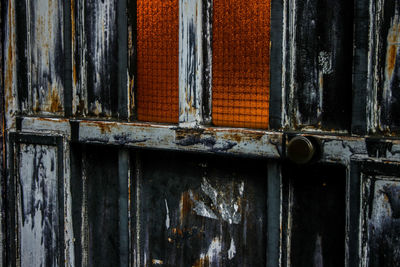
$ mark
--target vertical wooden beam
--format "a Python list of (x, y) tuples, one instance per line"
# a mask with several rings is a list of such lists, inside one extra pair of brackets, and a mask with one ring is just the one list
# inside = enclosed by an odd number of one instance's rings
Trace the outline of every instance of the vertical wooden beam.
[(120, 119), (128, 119), (128, 112), (130, 109), (128, 106), (128, 94), (127, 87), (128, 55), (128, 45), (127, 36), (128, 34), (127, 29), (128, 25), (127, 16), (127, 0), (119, 0), (117, 3), (117, 19), (118, 41), (118, 115)]
[(360, 254), (360, 212), (361, 190), (361, 170), (359, 162), (352, 162), (349, 167), (347, 171), (347, 181), (346, 188), (347, 186), (346, 203), (346, 257), (345, 266), (359, 266), (361, 257)]
[(203, 19), (204, 9), (202, 0), (180, 0), (179, 13), (179, 101), (179, 124), (183, 127), (195, 127), (203, 124), (203, 114), (202, 110), (203, 102), (203, 89), (204, 91), (203, 74), (204, 61), (203, 54)]
[(270, 31), (271, 37), (270, 69), (270, 97), (269, 120), (270, 128), (275, 129), (280, 129), (283, 124), (283, 106), (284, 90), (283, 82), (282, 84), (283, 75), (286, 75), (285, 71), (286, 67), (283, 63), (284, 48), (283, 45), (283, 36), (285, 28), (283, 23), (284, 13), (284, 1), (278, 0), (271, 0), (271, 29), (275, 29)]
[[(367, 132), (367, 110), (371, 108), (367, 106), (367, 99), (369, 94), (371, 94), (372, 90), (368, 93), (368, 88), (373, 89), (369, 85), (369, 78), (371, 70), (369, 66), (370, 60), (369, 53), (369, 49), (372, 41), (369, 41), (370, 17), (369, 13), (370, 9), (370, 1), (357, 0), (359, 1), (355, 1), (354, 22), (354, 43), (353, 76), (353, 91), (352, 116), (352, 132), (358, 134), (364, 134)], [(368, 121), (372, 121), (369, 117)]]
[(279, 163), (275, 162), (270, 162), (268, 165), (268, 192), (267, 211), (268, 215), (267, 238), (268, 241), (267, 246), (267, 266), (280, 266), (281, 236), (282, 223), (281, 220), (281, 183), (282, 185), (281, 167)]
[(125, 149), (120, 149), (119, 152), (118, 166), (119, 186), (119, 231), (120, 253), (120, 266), (129, 266), (129, 251), (128, 216), (128, 192), (129, 170), (129, 150)]
[(66, 117), (72, 116), (72, 33), (71, 28), (72, 30), (71, 23), (71, 0), (65, 0), (63, 9), (64, 25), (64, 67), (64, 113)]
[(5, 130), (15, 127), (15, 117), (18, 110), (17, 101), (17, 56), (16, 49), (17, 51), (16, 42), (16, 15), (15, 0), (7, 0), (5, 7), (5, 14), (4, 18), (7, 20), (4, 23), (4, 41), (3, 45), (4, 49), (4, 79), (5, 117), (6, 121)]

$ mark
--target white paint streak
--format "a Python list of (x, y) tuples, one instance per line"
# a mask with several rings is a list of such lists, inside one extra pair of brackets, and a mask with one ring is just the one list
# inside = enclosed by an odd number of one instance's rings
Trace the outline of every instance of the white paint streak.
[(208, 259), (210, 263), (216, 262), (219, 260), (222, 249), (222, 246), (221, 241), (219, 237), (215, 237), (212, 241), (208, 248), (208, 250), (206, 254), (202, 253), (200, 256), (200, 259), (204, 259), (203, 260), (207, 258)]
[(190, 197), (194, 204), (194, 208), (193, 209), (196, 213), (197, 215), (212, 219), (218, 219), (218, 218), (215, 214), (204, 202), (196, 200), (193, 195), (193, 193), (190, 189), (189, 193)]
[(323, 263), (322, 238), (320, 234), (318, 234), (315, 242), (315, 246), (313, 258), (313, 267), (323, 267)]
[(166, 213), (166, 222), (165, 220), (166, 229), (169, 229), (170, 227), (170, 223), (169, 210), (167, 201), (165, 198)]
[(91, 11), (95, 12), (94, 16), (91, 18), (95, 20), (93, 23), (93, 31), (91, 36), (94, 38), (90, 45), (92, 46), (91, 51), (93, 52), (94, 60), (94, 74), (96, 78), (94, 82), (94, 91), (95, 95), (100, 95), (101, 81), (101, 75), (110, 75), (110, 73), (104, 73), (104, 67), (109, 65), (107, 54), (113, 49), (111, 48), (112, 42), (114, 37), (115, 39), (113, 27), (115, 23), (116, 19), (116, 12), (117, 8), (115, 5), (115, 1), (95, 1), (95, 6), (93, 6)]
[(228, 251), (228, 259), (230, 260), (234, 258), (236, 254), (236, 249), (234, 239), (232, 238), (231, 240), (230, 247)]
[(64, 150), (64, 199), (65, 237), (65, 266), (74, 266), (75, 262), (74, 247), (75, 246), (74, 241), (73, 223), (72, 214), (72, 202), (71, 187), (70, 180), (71, 182), (70, 169), (70, 154), (69, 143), (66, 139), (63, 144), (65, 149)]
[(231, 224), (239, 224), (242, 218), (239, 207), (240, 198), (233, 195), (232, 190), (226, 190), (228, 191), (221, 190), (221, 192), (217, 191), (203, 176), (203, 181), (201, 187), (203, 193), (211, 199), (213, 207), (218, 211), (218, 214), (214, 213), (213, 209), (207, 206), (204, 202), (194, 199), (192, 192), (190, 190), (190, 196), (195, 205), (193, 209), (197, 215), (213, 219), (217, 219), (219, 218)]

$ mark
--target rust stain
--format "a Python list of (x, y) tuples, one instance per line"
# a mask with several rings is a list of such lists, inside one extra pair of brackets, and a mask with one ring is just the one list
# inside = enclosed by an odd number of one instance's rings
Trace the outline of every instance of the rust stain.
[(84, 100), (80, 100), (77, 109), (79, 113), (83, 114), (85, 109), (85, 104)]
[(245, 141), (252, 141), (256, 140), (258, 141), (262, 139), (262, 137), (266, 134), (259, 132), (247, 132), (243, 134), (237, 133), (228, 133), (223, 136), (226, 138), (235, 141), (238, 143)]
[(111, 133), (111, 128), (112, 126), (113, 125), (100, 123), (96, 125), (99, 127), (102, 134), (109, 133)]
[(50, 104), (50, 112), (54, 112), (53, 113), (62, 111), (63, 108), (62, 105), (60, 98), (60, 97), (56, 88), (54, 87), (53, 86), (51, 93), (48, 98), (49, 98), (48, 101)]
[(206, 257), (198, 259), (194, 264), (194, 265), (191, 266), (193, 267), (203, 267), (210, 266), (210, 263), (209, 258), (207, 255)]
[(399, 17), (396, 15), (393, 20), (392, 23), (391, 27), (388, 34), (387, 41), (388, 43), (386, 61), (386, 73), (389, 79), (392, 79), (392, 77), (394, 70), (396, 62), (396, 57), (398, 48), (398, 44), (400, 41), (400, 24)]
[(198, 138), (203, 134), (204, 130), (205, 129), (191, 128), (183, 128), (181, 129), (176, 129), (175, 133), (176, 135), (176, 140), (181, 140), (186, 138), (190, 136), (194, 137), (198, 137)]
[(15, 26), (14, 13), (14, 8), (13, 10), (12, 5), (9, 1), (8, 6), (8, 34), (13, 36), (9, 36), (8, 41), (8, 47), (7, 68), (5, 80), (5, 87), (7, 90), (5, 105), (6, 111), (9, 111), (9, 107), (10, 105), (13, 101), (13, 95), (12, 91), (13, 85), (13, 77), (14, 55), (14, 48), (13, 44), (14, 38), (14, 34), (12, 30)]
[(131, 109), (135, 108), (135, 102), (134, 85), (134, 77), (130, 77), (129, 80), (129, 89), (130, 105)]
[(319, 88), (321, 88), (322, 90), (324, 83), (323, 74), (320, 74), (319, 77)]
[(76, 66), (75, 64), (72, 64), (73, 66), (72, 65), (73, 69), (73, 83), (75, 87), (77, 83), (77, 73)]
[(183, 192), (181, 196), (180, 205), (179, 204), (180, 210), (180, 222), (182, 226), (183, 224), (183, 223), (188, 214), (192, 211), (193, 203), (193, 201), (191, 200), (189, 192)]

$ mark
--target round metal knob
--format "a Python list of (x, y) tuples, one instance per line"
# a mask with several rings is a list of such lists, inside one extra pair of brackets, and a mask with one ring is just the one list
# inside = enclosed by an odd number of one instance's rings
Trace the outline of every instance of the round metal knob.
[(290, 140), (290, 141), (287, 148), (287, 155), (289, 159), (293, 162), (297, 164), (305, 164), (309, 162), (313, 157), (315, 152), (315, 148), (312, 142), (307, 138), (303, 136), (297, 136)]

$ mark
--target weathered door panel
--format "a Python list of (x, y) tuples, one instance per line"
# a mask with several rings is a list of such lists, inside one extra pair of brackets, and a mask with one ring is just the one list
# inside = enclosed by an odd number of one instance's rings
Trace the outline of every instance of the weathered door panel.
[(47, 0), (33, 1), (18, 1), (16, 10), (17, 20), (16, 24), (17, 28), (18, 70), (18, 98), (19, 110), (21, 114), (38, 115), (64, 115), (64, 107), (64, 30), (63, 1), (51, 1)]
[(79, 80), (75, 81), (74, 109), (74, 114), (106, 117), (117, 116), (118, 108), (118, 42), (117, 19), (117, 0), (111, 0), (109, 1), (75, 1), (75, 13), (78, 24), (75, 26), (80, 28), (74, 33), (79, 35), (72, 37), (77, 39), (80, 56), (75, 63), (73, 70), (75, 74), (79, 73)]
[(292, 15), (293, 30), (290, 42), (294, 42), (292, 53), (292, 75), (293, 83), (290, 88), (289, 95), (293, 94), (293, 98), (287, 101), (289, 110), (288, 114), (291, 119), (291, 126), (295, 128), (311, 127), (330, 130), (349, 129), (351, 124), (352, 68), (351, 56), (353, 49), (352, 42), (353, 2), (344, 0), (334, 1), (325, 0), (321, 1), (302, 1), (295, 1), (295, 9)]
[[(400, 20), (400, 5), (398, 1), (389, 1), (385, 0), (380, 3), (373, 6), (375, 13), (375, 17), (373, 21), (376, 31), (375, 38), (375, 54), (373, 59), (375, 60), (375, 85), (374, 91), (376, 90), (376, 99), (370, 99), (374, 102), (377, 101), (378, 117), (380, 130), (387, 131), (394, 131), (399, 132), (400, 128), (400, 118), (399, 114), (400, 106), (400, 95), (399, 91), (400, 83), (399, 59), (400, 54), (399, 49), (400, 38), (399, 34)], [(371, 112), (377, 112), (371, 108)]]
[(11, 233), (8, 240), (8, 263), (12, 265), (31, 266), (62, 266), (64, 262), (64, 204), (63, 158), (63, 146), (61, 137), (10, 134), (10, 142), (13, 146), (10, 159), (14, 159), (14, 165), (11, 174), (11, 179), (7, 186), (11, 211), (15, 209), (15, 217), (10, 217), (9, 225), (17, 225)]
[(135, 215), (136, 222), (133, 240), (136, 266), (262, 266), (266, 266), (267, 224), (267, 161), (236, 158), (223, 158), (173, 153), (149, 151), (140, 153), (136, 162), (137, 174), (135, 178), (136, 208)]
[[(74, 174), (72, 184), (72, 192), (74, 221), (75, 245), (75, 266), (119, 266), (120, 255), (119, 228), (120, 230), (119, 203), (118, 154), (118, 150), (110, 147), (90, 146), (78, 146), (73, 148), (74, 158), (73, 162)], [(130, 235), (127, 231), (125, 234)]]
[(346, 172), (344, 167), (325, 165), (313, 165), (305, 167), (299, 167), (287, 165), (283, 167), (285, 187), (284, 197), (286, 198), (287, 217), (286, 238), (286, 257), (288, 266), (345, 266), (345, 260), (346, 207)]
[(353, 164), (353, 170), (352, 179), (358, 180), (359, 190), (359, 195), (354, 197), (359, 197), (361, 202), (359, 206), (358, 221), (353, 221), (352, 227), (355, 231), (359, 226), (359, 240), (361, 240), (360, 246), (358, 251), (361, 266), (398, 266), (400, 263), (400, 242), (399, 238), (400, 224), (399, 220), (400, 216), (399, 202), (400, 196), (400, 168), (399, 164), (379, 163), (357, 162)]

